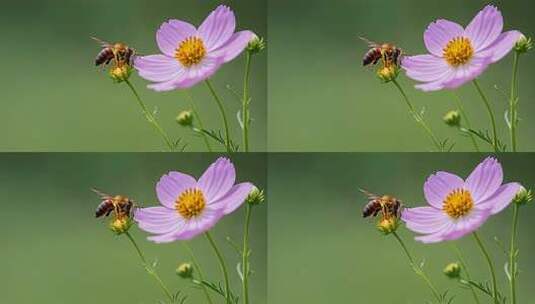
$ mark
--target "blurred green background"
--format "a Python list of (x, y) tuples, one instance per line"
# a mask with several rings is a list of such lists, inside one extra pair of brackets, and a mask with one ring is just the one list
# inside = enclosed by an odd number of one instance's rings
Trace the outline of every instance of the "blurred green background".
[[(422, 187), (428, 175), (439, 170), (447, 170), (465, 178), (485, 156), (481, 154), (380, 154), (342, 154), (326, 153), (322, 154), (274, 154), (269, 156), (269, 166), (268, 263), (269, 267), (268, 292), (270, 303), (407, 303), (420, 304), (433, 299), (424, 282), (413, 273), (401, 249), (393, 237), (385, 237), (375, 229), (375, 221), (362, 219), (360, 210), (368, 200), (358, 191), (359, 187), (377, 193), (394, 195), (410, 206), (425, 205)], [(460, 288), (441, 273), (444, 265), (458, 260), (450, 243), (426, 245), (412, 241), (414, 235), (402, 226), (399, 231), (401, 236), (418, 261), (425, 260), (425, 269), (440, 290), (450, 289), (451, 294), (456, 296), (453, 303), (473, 303), (470, 292)], [(535, 247), (535, 241), (533, 237), (535, 209), (533, 203), (521, 209), (519, 228), (520, 264), (520, 274), (518, 286), (519, 303), (534, 303), (535, 291), (532, 287), (535, 277), (535, 262), (531, 257)], [(480, 233), (495, 260), (502, 290), (508, 295), (504, 270), (506, 258), (493, 240), (494, 235), (508, 246), (512, 213), (510, 208), (491, 219), (482, 227)], [(500, 155), (506, 181), (518, 181), (531, 188), (535, 183), (535, 154)], [(463, 251), (473, 278), (483, 281), (489, 279), (487, 265), (471, 237), (467, 237), (458, 242)], [(488, 298), (480, 297), (481, 303), (489, 303)]]
[[(0, 122), (1, 135), (0, 151), (165, 151), (162, 140), (145, 119), (133, 95), (125, 84), (114, 85), (106, 72), (94, 66), (94, 58), (101, 48), (88, 37), (95, 36), (108, 41), (124, 41), (143, 55), (159, 52), (155, 39), (155, 32), (164, 21), (170, 18), (181, 19), (197, 25), (220, 3), (231, 5), (237, 16), (237, 30), (250, 29), (262, 36), (266, 36), (266, 0), (260, 0), (183, 0), (179, 1), (167, 0), (150, 1), (146, 0), (93, 1), (31, 0), (29, 1), (5, 1), (0, 12), (0, 32), (3, 42), (0, 51), (0, 60), (4, 72), (0, 75), (2, 112)], [(131, 79), (150, 109), (157, 108), (159, 121), (173, 138), (183, 137), (188, 144), (187, 151), (206, 151), (203, 141), (175, 123), (175, 117), (181, 110), (190, 109), (190, 102), (183, 91), (156, 93), (145, 88), (148, 82), (135, 75)], [(252, 110), (251, 147), (253, 151), (266, 151), (266, 52), (253, 58), (251, 81)], [(225, 86), (229, 85), (240, 92), (242, 87), (245, 57), (241, 56), (225, 66), (213, 77), (212, 82), (224, 100), (234, 139), (240, 141), (240, 131), (236, 115), (241, 103)], [(190, 90), (207, 129), (222, 129), (222, 123), (215, 102), (202, 83)]]
[[(476, 0), (425, 0), (383, 1), (362, 0), (314, 1), (296, 0), (291, 1), (273, 0), (269, 2), (268, 20), (270, 41), (268, 86), (269, 96), (268, 114), (270, 118), (268, 144), (270, 151), (428, 151), (433, 149), (425, 134), (409, 115), (407, 108), (394, 86), (381, 84), (375, 75), (375, 70), (361, 67), (361, 60), (368, 47), (356, 37), (363, 36), (379, 42), (394, 42), (409, 54), (424, 53), (423, 33), (429, 23), (439, 18), (447, 18), (465, 26), (488, 1)], [(401, 75), (398, 79), (418, 109), (425, 108), (425, 116), (431, 127), (441, 138), (449, 138), (456, 143), (454, 151), (473, 151), (470, 139), (459, 136), (455, 130), (444, 125), (441, 118), (447, 111), (455, 108), (455, 100), (451, 92), (423, 93), (412, 88), (414, 82)], [(531, 140), (535, 130), (535, 87), (531, 85), (534, 80), (535, 61), (532, 53), (521, 58), (520, 75), (520, 115), (519, 146), (521, 151), (535, 151), (535, 142)], [(492, 87), (496, 84), (508, 93), (511, 76), (512, 54), (498, 63), (490, 67), (480, 80), (494, 107), (499, 124), (499, 135), (509, 144), (504, 117), (507, 99)], [(535, 2), (526, 0), (491, 1), (503, 11), (506, 30), (517, 29), (528, 35), (534, 35), (535, 21), (532, 17)], [(467, 85), (459, 90), (474, 127), (481, 129), (490, 129), (487, 111), (472, 85)]]
[[(171, 170), (187, 172), (198, 177), (218, 156), (214, 154), (75, 154), (67, 153), (13, 154), (5, 153), (0, 156), (1, 210), (0, 214), (1, 244), (0, 257), (2, 264), (0, 303), (148, 303), (155, 304), (164, 297), (157, 284), (144, 270), (132, 246), (125, 237), (116, 237), (107, 227), (109, 220), (94, 219), (94, 211), (99, 202), (98, 197), (89, 190), (94, 187), (110, 193), (120, 193), (146, 205), (156, 204), (157, 200), (154, 188), (161, 175)], [(205, 298), (200, 291), (174, 274), (179, 263), (191, 260), (180, 242), (158, 245), (145, 240), (146, 234), (134, 226), (131, 231), (149, 260), (157, 259), (159, 263), (158, 270), (162, 278), (172, 290), (183, 290), (189, 297), (188, 303), (205, 303)], [(255, 272), (251, 279), (251, 298), (254, 303), (266, 303), (266, 206), (259, 206), (253, 210), (251, 229), (252, 268)], [(240, 291), (239, 277), (235, 269), (239, 259), (234, 250), (224, 239), (227, 235), (240, 242), (243, 230), (244, 207), (223, 219), (215, 226), (212, 233), (227, 260), (234, 290)], [(250, 181), (263, 188), (266, 184), (266, 156), (261, 154), (249, 154), (231, 157), (237, 169), (237, 180)], [(212, 251), (203, 237), (199, 237), (190, 243), (204, 269), (205, 275), (215, 281), (222, 281), (219, 266)]]

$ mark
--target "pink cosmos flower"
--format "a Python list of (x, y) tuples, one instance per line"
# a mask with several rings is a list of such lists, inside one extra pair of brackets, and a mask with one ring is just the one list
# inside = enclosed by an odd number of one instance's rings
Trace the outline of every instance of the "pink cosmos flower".
[(500, 60), (510, 51), (521, 36), (520, 32), (514, 30), (502, 33), (503, 25), (503, 18), (501, 12), (495, 7), (489, 5), (479, 12), (465, 29), (458, 24), (451, 21), (440, 19), (430, 24), (424, 34), (424, 42), (430, 54), (405, 57), (402, 61), (402, 66), (406, 71), (407, 76), (422, 83), (415, 87), (425, 91), (434, 91), (444, 89), (455, 89), (476, 78), (491, 64)]
[(489, 157), (477, 166), (465, 181), (456, 175), (446, 172), (437, 172), (429, 177), (424, 186), (424, 193), (429, 206), (405, 209), (401, 218), (406, 224), (407, 228), (422, 235), (415, 239), (425, 243), (432, 243), (458, 239), (476, 230), (491, 216), (505, 209), (522, 187), (517, 183), (502, 184), (503, 178), (503, 173), (501, 165), (495, 158)]
[(240, 54), (255, 36), (254, 32), (248, 31), (235, 32), (236, 22), (234, 14), (227, 6), (220, 5), (207, 17), (198, 29), (194, 26), (184, 21), (172, 19), (162, 24), (156, 34), (157, 44), (163, 54), (145, 56), (135, 58), (134, 65), (140, 76), (155, 83), (147, 86), (156, 91), (165, 91), (188, 88), (212, 76), (219, 68), (223, 64), (232, 60)]
[(236, 176), (234, 165), (227, 158), (218, 158), (202, 175), (198, 180), (186, 174), (179, 172), (170, 172), (162, 177), (155, 187), (161, 206), (137, 209), (134, 215), (135, 220), (140, 228), (155, 235), (147, 238), (157, 243), (163, 243), (190, 239), (210, 229), (224, 216), (236, 210), (245, 200), (254, 186), (247, 182), (234, 185)]

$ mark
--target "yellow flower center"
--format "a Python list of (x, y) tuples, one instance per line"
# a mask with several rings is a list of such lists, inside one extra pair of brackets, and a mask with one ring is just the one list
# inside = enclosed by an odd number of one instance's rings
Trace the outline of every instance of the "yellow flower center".
[(443, 51), (443, 56), (450, 66), (457, 67), (466, 64), (472, 58), (474, 54), (474, 50), (471, 43), (469, 39), (464, 37), (457, 37), (448, 42), (446, 46)]
[(175, 57), (182, 65), (186, 67), (190, 67), (194, 65), (199, 64), (206, 55), (206, 49), (203, 42), (200, 38), (192, 36), (182, 41), (177, 48), (175, 53)]
[(206, 202), (203, 194), (201, 190), (195, 188), (184, 190), (181, 194), (180, 194), (175, 203), (175, 207), (177, 211), (180, 215), (186, 219), (190, 219), (196, 217), (200, 215), (206, 206)]
[(452, 218), (457, 219), (464, 216), (470, 212), (474, 208), (474, 203), (470, 192), (464, 189), (458, 189), (451, 192), (446, 198), (443, 203), (443, 211), (447, 214)]

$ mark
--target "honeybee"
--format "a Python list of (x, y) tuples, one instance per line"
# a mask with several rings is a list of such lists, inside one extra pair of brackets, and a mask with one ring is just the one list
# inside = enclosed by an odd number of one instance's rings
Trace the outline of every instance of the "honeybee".
[(382, 213), (383, 218), (387, 218), (392, 217), (399, 218), (401, 215), (401, 211), (403, 207), (402, 202), (393, 196), (385, 195), (380, 196), (369, 192), (365, 190), (359, 189), (365, 195), (366, 195), (369, 201), (364, 207), (362, 211), (362, 214), (364, 218), (372, 216), (372, 217), (376, 217), (380, 213)]
[(391, 43), (384, 43), (380, 44), (369, 40), (363, 37), (358, 37), (363, 41), (367, 43), (370, 48), (364, 56), (362, 60), (363, 66), (373, 65), (377, 64), (379, 60), (382, 60), (385, 66), (393, 65), (400, 66), (400, 61), (403, 51)]
[(105, 65), (109, 64), (114, 59), (117, 66), (128, 65), (132, 65), (132, 61), (136, 53), (135, 49), (131, 48), (127, 45), (121, 42), (117, 42), (112, 44), (94, 37), (90, 37), (94, 40), (99, 43), (102, 47), (101, 51), (97, 55), (95, 59), (95, 65), (98, 66), (103, 64)]
[(91, 189), (103, 200), (97, 207), (95, 211), (95, 217), (108, 216), (113, 212), (115, 213), (116, 217), (131, 217), (131, 212), (134, 207), (134, 202), (128, 198), (120, 195), (112, 196), (95, 189)]

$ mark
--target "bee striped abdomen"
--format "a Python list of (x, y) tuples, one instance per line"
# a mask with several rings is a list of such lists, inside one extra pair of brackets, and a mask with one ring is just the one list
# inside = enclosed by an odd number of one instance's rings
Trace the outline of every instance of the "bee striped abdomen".
[(109, 199), (102, 201), (97, 207), (95, 213), (95, 217), (107, 216), (113, 211), (114, 207), (113, 202)]
[(371, 201), (365, 205), (362, 211), (362, 214), (364, 218), (371, 216), (375, 217), (381, 210), (381, 203), (377, 200), (373, 200)]
[(381, 52), (381, 48), (372, 48), (365, 54), (362, 61), (364, 67), (365, 66), (372, 64), (374, 65), (381, 59), (382, 55)]
[(102, 64), (108, 64), (113, 58), (114, 60), (114, 54), (112, 49), (110, 48), (104, 48), (98, 53), (95, 59), (95, 65), (98, 66)]

